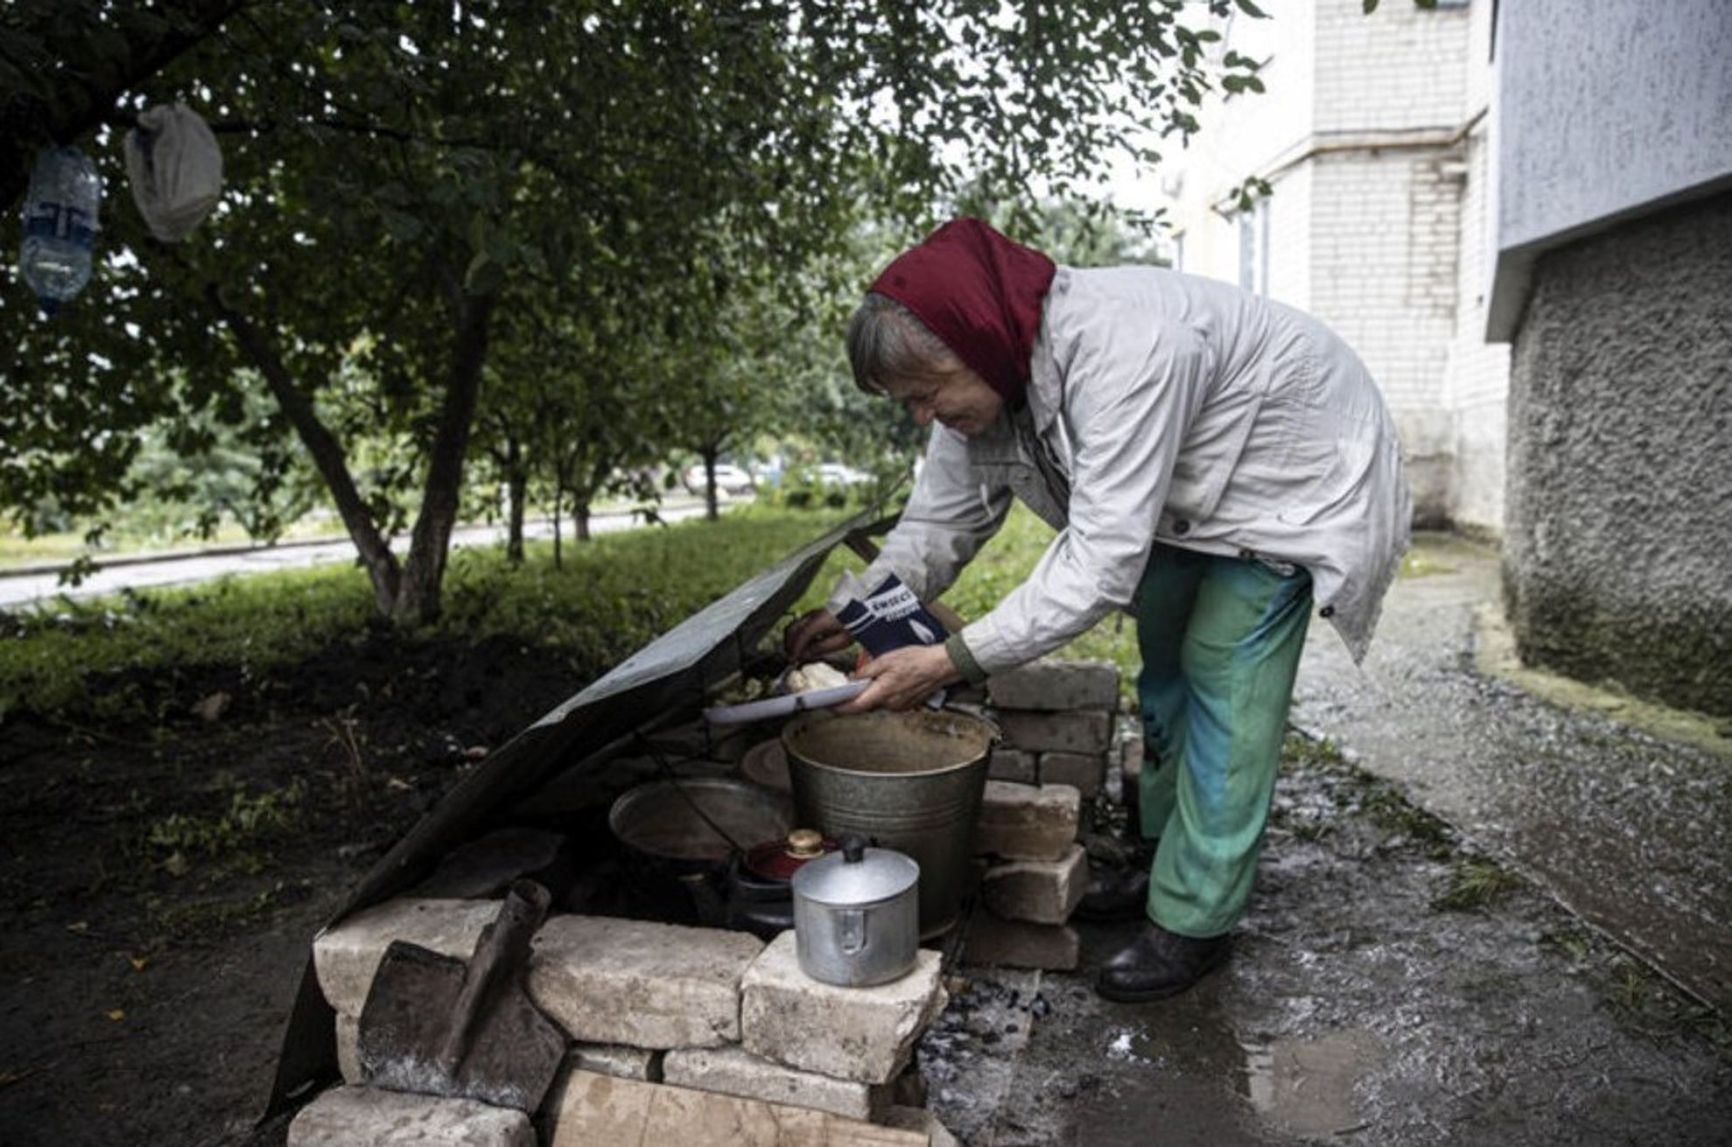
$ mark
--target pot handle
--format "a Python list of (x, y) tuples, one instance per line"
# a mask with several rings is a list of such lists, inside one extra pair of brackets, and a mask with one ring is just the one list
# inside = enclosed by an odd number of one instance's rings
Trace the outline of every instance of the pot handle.
[(839, 915), (839, 943), (844, 954), (854, 954), (862, 950), (866, 945), (866, 912), (861, 909), (842, 909)]

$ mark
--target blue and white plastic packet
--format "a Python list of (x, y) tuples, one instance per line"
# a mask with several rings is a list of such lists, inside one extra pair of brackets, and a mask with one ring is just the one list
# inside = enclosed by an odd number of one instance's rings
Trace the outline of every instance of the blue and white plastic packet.
[(940, 644), (949, 636), (947, 631), (920, 602), (909, 588), (894, 574), (887, 575), (880, 584), (868, 592), (853, 573), (844, 573), (838, 596), (846, 595), (850, 599), (837, 613), (837, 619), (871, 656), (876, 657), (902, 646)]

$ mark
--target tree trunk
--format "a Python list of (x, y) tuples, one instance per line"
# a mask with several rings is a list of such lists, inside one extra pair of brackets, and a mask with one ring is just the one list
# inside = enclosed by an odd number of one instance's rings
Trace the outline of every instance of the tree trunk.
[(561, 484), (556, 481), (555, 485), (551, 518), (551, 524), (553, 528), (554, 563), (556, 571), (562, 569), (562, 529), (561, 510), (563, 489)]
[(508, 496), (509, 502), (507, 560), (511, 565), (521, 565), (524, 561), (524, 539), (525, 501), (527, 489), (527, 475), (519, 464), (508, 472)]
[(575, 502), (573, 511), (574, 527), (574, 536), (577, 542), (588, 542), (591, 538), (591, 510), (589, 501), (585, 499), (580, 499)]
[(222, 300), (214, 284), (206, 292), (207, 300), (233, 333), (239, 346), (264, 377), (267, 385), (306, 448), (329, 491), (372, 584), (378, 614), (392, 617), (398, 604), (402, 573), (399, 563), (370, 514), (350, 475), (342, 446), (319, 419), (313, 405), (297, 387), (267, 335)]
[(459, 295), (457, 332), (450, 375), (424, 487), (421, 508), (412, 531), (410, 550), (403, 569), (395, 617), (416, 622), (430, 622), (438, 616), (443, 577), (447, 562), (450, 537), (459, 507), (463, 467), (479, 392), (492, 315), (498, 295)]
[(718, 490), (715, 470), (720, 447), (707, 446), (701, 452), (705, 473), (706, 520), (713, 522), (719, 520)]

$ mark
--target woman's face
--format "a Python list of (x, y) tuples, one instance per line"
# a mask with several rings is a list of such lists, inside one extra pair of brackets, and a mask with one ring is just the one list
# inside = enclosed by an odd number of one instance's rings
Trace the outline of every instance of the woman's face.
[(935, 421), (967, 437), (975, 437), (985, 432), (998, 418), (1004, 401), (977, 373), (958, 363), (948, 372), (887, 383), (884, 392), (907, 406), (918, 425), (924, 427)]

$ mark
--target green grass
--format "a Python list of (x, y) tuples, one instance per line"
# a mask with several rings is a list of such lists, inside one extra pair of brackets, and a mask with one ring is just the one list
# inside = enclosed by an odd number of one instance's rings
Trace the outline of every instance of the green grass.
[[(272, 666), (293, 663), (331, 644), (365, 635), (372, 613), (371, 591), (363, 572), (347, 565), (224, 578), (195, 588), (143, 591), (77, 603), (66, 599), (42, 609), (4, 616), (0, 633), (0, 717), (19, 708), (98, 721), (141, 714), (128, 682), (153, 671), (216, 665), (238, 669), (243, 680)], [(550, 544), (531, 544), (523, 567), (510, 567), (497, 548), (469, 548), (451, 554), (442, 619), (422, 636), (473, 642), (502, 633), (567, 653), (580, 663), (604, 667), (615, 663), (693, 612), (834, 525), (844, 515), (746, 509), (731, 512), (719, 524), (696, 521), (599, 537), (582, 546), (566, 543), (562, 568), (554, 568)], [(812, 588), (816, 597), (829, 587), (824, 574)]]
[[(10, 615), (0, 642), (0, 715), (21, 708), (99, 721), (140, 712), (130, 681), (153, 670), (220, 666), (238, 669), (242, 680), (365, 633), (373, 610), (366, 576), (352, 566), (325, 567), (226, 578), (189, 589), (153, 590), (82, 602), (64, 599), (44, 609)], [(584, 545), (565, 544), (562, 568), (554, 568), (550, 543), (532, 543), (523, 567), (508, 566), (499, 548), (477, 547), (453, 551), (445, 584), (443, 617), (423, 635), (467, 642), (506, 634), (567, 654), (575, 663), (601, 668), (616, 663), (687, 616), (842, 520), (841, 511), (801, 512), (754, 506), (734, 510), (717, 523), (689, 521), (662, 528), (603, 535)], [(1051, 528), (1020, 506), (943, 599), (970, 621), (983, 616), (1024, 579), (1053, 537)], [(1139, 663), (1133, 622), (1115, 613), (1060, 652), (1063, 657), (1105, 659), (1121, 665), (1128, 695)], [(841, 547), (827, 561), (791, 615), (824, 601), (840, 571), (863, 563)]]
[(1482, 857), (1467, 857), (1458, 861), (1451, 873), (1446, 887), (1432, 902), (1432, 907), (1439, 911), (1478, 911), (1491, 906), (1525, 884), (1519, 876), (1493, 861)]

